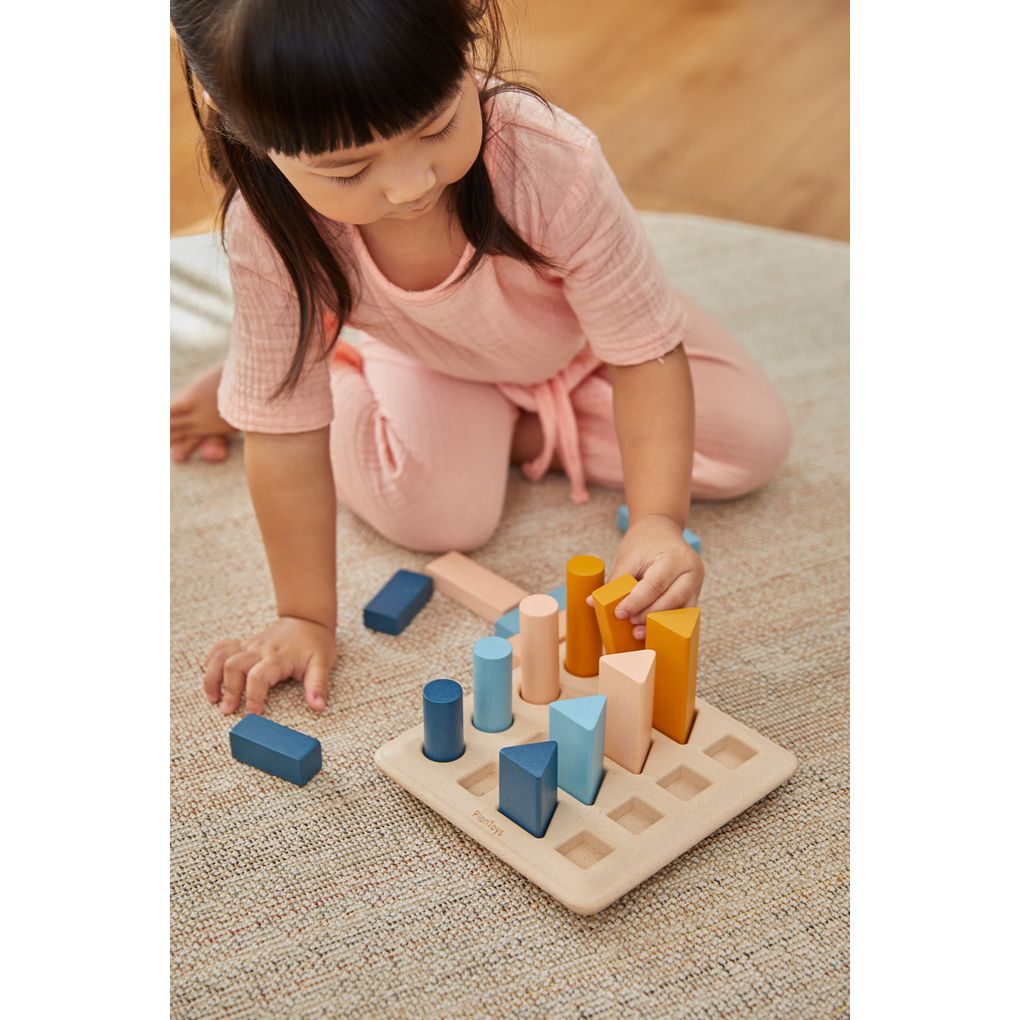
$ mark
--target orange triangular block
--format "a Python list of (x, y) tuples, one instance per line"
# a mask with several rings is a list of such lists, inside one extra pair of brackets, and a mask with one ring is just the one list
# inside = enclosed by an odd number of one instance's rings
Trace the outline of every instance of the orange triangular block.
[(653, 719), (653, 727), (679, 743), (686, 743), (694, 720), (700, 615), (700, 608), (694, 607), (650, 613), (646, 619), (646, 648), (654, 650), (657, 656)]
[(632, 773), (641, 774), (651, 743), (656, 655), (654, 651), (643, 649), (635, 651), (601, 656), (599, 667), (598, 693), (606, 696), (605, 755)]
[(616, 618), (615, 608), (638, 583), (632, 575), (625, 574), (596, 589), (592, 594), (594, 608), (602, 641), (607, 653), (614, 654), (642, 649), (642, 642), (633, 637), (633, 628), (628, 618)]

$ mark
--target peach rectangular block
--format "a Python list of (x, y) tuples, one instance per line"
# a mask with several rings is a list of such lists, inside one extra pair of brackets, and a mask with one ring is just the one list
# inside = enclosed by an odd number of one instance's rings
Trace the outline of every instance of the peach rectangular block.
[(434, 579), (436, 589), (485, 619), (493, 623), (527, 596), (528, 592), (458, 552), (452, 551), (426, 564), (425, 572)]
[(656, 673), (653, 714), (653, 727), (681, 744), (686, 743), (694, 720), (700, 619), (700, 608), (694, 607), (648, 613), (646, 620), (646, 647), (656, 652)]
[(567, 630), (565, 668), (571, 673), (578, 676), (595, 676), (599, 671), (599, 660), (602, 649), (602, 641), (595, 612), (587, 603), (586, 598), (603, 585), (605, 576), (605, 564), (600, 558), (588, 555), (577, 555), (568, 560), (566, 567)]
[(615, 608), (637, 584), (637, 580), (631, 575), (625, 574), (595, 590), (592, 594), (596, 616), (602, 641), (608, 654), (615, 654), (638, 650), (645, 645), (633, 636), (633, 627), (628, 618), (618, 619), (615, 615)]
[(606, 697), (605, 756), (635, 774), (642, 773), (652, 740), (653, 702), (655, 678), (655, 652), (647, 649), (602, 656), (599, 665), (598, 692)]

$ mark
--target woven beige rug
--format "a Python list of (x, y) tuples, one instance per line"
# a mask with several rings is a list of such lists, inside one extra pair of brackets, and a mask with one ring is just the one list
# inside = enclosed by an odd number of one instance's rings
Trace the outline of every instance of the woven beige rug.
[[(273, 618), (272, 589), (244, 483), (240, 450), (223, 466), (194, 464), (172, 467), (172, 1010), (174, 1017), (541, 1018), (816, 1018), (848, 1015), (848, 359), (848, 247), (840, 243), (678, 213), (640, 214), (670, 278), (730, 326), (770, 373), (788, 403), (795, 433), (791, 459), (761, 492), (727, 504), (694, 504), (690, 524), (703, 540), (706, 569), (699, 690), (702, 697), (796, 754), (800, 768), (786, 784), (598, 915), (577, 917), (374, 769), (374, 749), (420, 720), (421, 686), (437, 676), (453, 676), (469, 688), (472, 644), (489, 626), (438, 594), (399, 639), (369, 632), (361, 624), (361, 608), (397, 567), (420, 569), (430, 557), (393, 546), (343, 509), (338, 518), (341, 659), (333, 674), (328, 710), (314, 718), (293, 681), (271, 692), (270, 716), (322, 740), (323, 771), (302, 790), (232, 761), (226, 737), (232, 722), (206, 703), (200, 687), (202, 659), (215, 639), (248, 634)], [(501, 530), (475, 558), (530, 591), (558, 585), (566, 558), (580, 551), (614, 559), (619, 493), (593, 486), (590, 504), (573, 505), (562, 475), (531, 485), (513, 471)], [(209, 235), (171, 241), (173, 388), (222, 352), (230, 322), (229, 284), (216, 241)]]

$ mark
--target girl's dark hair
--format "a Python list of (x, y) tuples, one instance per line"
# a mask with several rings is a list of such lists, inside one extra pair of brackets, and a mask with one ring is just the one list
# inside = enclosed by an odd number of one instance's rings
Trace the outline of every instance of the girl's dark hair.
[[(265, 154), (271, 149), (289, 156), (314, 155), (373, 144), (373, 128), (383, 140), (410, 130), (455, 94), (469, 65), (479, 71), (476, 43), (483, 42), (488, 50), (484, 87), (480, 91), (483, 130), (480, 154), (466, 175), (449, 186), (464, 233), (476, 251), (452, 287), (471, 274), (486, 254), (501, 254), (552, 270), (561, 267), (525, 242), (497, 208), (483, 155), (491, 135), (489, 101), (502, 91), (527, 92), (551, 109), (549, 101), (531, 86), (503, 79), (493, 84), (506, 29), (496, 0), (171, 0), (170, 7), (193, 111), (202, 133), (207, 170), (226, 188), (217, 215), (222, 245), (226, 246), (226, 210), (238, 191), (277, 251), (293, 283), (299, 307), (299, 334), (291, 363), (274, 397), (294, 389), (315, 337), (320, 337), (318, 357), (327, 358), (352, 310), (354, 299), (342, 266), (317, 227), (310, 208)], [(196, 98), (196, 77), (215, 105), (202, 110)]]

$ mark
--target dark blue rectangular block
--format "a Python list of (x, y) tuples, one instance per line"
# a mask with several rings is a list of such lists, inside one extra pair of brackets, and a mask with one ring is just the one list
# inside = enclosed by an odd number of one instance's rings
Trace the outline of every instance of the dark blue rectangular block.
[(364, 625), (371, 629), (393, 635), (401, 634), (417, 613), (429, 600), (433, 592), (433, 581), (430, 576), (402, 569), (397, 571), (387, 583), (364, 608)]
[(321, 744), (317, 739), (251, 712), (240, 720), (229, 733), (232, 756), (237, 760), (300, 786), (304, 785), (321, 769)]

